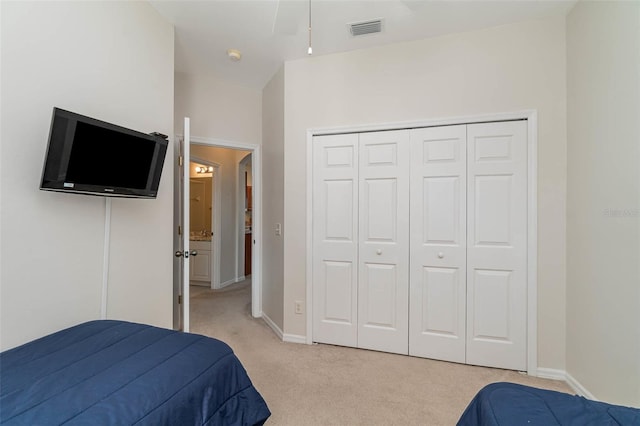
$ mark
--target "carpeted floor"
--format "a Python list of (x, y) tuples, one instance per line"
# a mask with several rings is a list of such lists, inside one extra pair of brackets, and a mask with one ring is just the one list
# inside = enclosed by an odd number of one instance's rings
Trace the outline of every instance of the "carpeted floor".
[(454, 425), (466, 406), (478, 390), (491, 382), (506, 381), (571, 393), (570, 388), (563, 382), (534, 378), (512, 371), (471, 366), (412, 357), (329, 345), (306, 345), (282, 342), (261, 319), (253, 319), (250, 314), (250, 281), (243, 281), (218, 291), (191, 286), (191, 331), (220, 339), (228, 343), (245, 366), (254, 384), (269, 405), (272, 415), (268, 425)]

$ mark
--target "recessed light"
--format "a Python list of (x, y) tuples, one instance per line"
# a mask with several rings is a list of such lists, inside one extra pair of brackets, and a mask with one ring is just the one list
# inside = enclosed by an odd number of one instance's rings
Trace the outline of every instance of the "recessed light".
[(227, 52), (228, 57), (233, 61), (236, 62), (241, 60), (242, 55), (240, 51), (235, 49), (228, 49)]

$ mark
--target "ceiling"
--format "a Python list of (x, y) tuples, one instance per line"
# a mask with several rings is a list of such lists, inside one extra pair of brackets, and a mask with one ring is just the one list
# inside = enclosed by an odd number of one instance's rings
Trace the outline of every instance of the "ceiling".
[[(547, 0), (543, 1), (517, 0), (488, 1), (482, 0), (465, 1), (455, 0), (365, 0), (290, 0), (218, 0), (200, 1), (178, 0), (150, 0), (153, 7), (170, 22), (175, 25), (175, 67), (177, 72), (201, 73), (204, 68), (221, 79), (261, 90), (284, 62), (307, 57), (309, 8), (311, 4), (313, 56), (321, 55), (474, 30), (521, 21), (566, 14), (577, 0)], [(383, 18), (383, 29), (381, 33), (354, 37), (350, 34), (348, 24)], [(235, 63), (226, 56), (228, 48), (242, 51), (242, 59)]]

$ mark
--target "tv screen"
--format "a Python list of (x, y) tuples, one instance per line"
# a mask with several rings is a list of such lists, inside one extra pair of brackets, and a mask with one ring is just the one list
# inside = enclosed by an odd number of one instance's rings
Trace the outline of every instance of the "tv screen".
[(49, 140), (40, 189), (47, 190), (98, 195), (127, 197), (156, 198), (168, 142), (161, 134), (146, 134), (54, 107)]

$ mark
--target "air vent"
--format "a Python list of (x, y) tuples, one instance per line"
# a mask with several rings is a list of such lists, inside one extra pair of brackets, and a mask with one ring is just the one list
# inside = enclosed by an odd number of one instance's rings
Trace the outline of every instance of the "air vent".
[(379, 33), (382, 31), (382, 19), (373, 20), (364, 22), (353, 23), (349, 24), (350, 30), (351, 35), (355, 37), (364, 35), (368, 34)]

